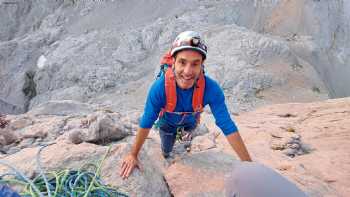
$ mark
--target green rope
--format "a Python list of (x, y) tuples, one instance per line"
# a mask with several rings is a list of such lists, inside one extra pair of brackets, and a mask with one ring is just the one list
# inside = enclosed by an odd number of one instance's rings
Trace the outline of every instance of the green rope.
[(95, 175), (92, 181), (91, 182), (89, 187), (87, 191), (84, 196), (85, 197), (87, 197), (91, 190), (95, 181), (96, 177), (100, 175), (100, 172), (102, 164), (105, 159), (111, 148), (111, 147), (110, 145), (106, 153), (99, 164), (95, 173)]
[[(98, 164), (94, 163), (89, 163), (84, 165), (78, 170), (71, 170), (65, 169), (60, 171), (56, 171), (45, 173), (42, 171), (39, 163), (38, 168), (41, 171), (40, 174), (32, 180), (27, 180), (24, 176), (17, 176), (13, 177), (13, 174), (4, 174), (0, 176), (0, 184), (2, 183), (22, 186), (21, 196), (26, 197), (41, 197), (50, 195), (53, 197), (65, 197), (69, 196), (78, 197), (127, 197), (127, 195), (121, 192), (116, 189), (104, 184), (100, 178), (102, 164), (106, 158), (112, 146), (110, 146)], [(40, 159), (40, 151), (45, 147), (42, 147), (38, 153), (37, 158), (37, 163)], [(16, 174), (15, 175), (22, 174), (15, 169)], [(1, 164), (5, 163), (0, 161)], [(8, 179), (7, 176), (11, 176)]]

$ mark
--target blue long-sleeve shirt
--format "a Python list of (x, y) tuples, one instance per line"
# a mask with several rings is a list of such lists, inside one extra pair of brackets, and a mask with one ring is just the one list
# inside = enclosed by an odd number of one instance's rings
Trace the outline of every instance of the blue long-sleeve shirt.
[[(222, 130), (225, 135), (228, 135), (234, 132), (238, 131), (237, 127), (231, 118), (226, 106), (224, 94), (222, 90), (218, 84), (214, 80), (207, 76), (205, 76), (205, 89), (203, 101), (203, 105), (206, 106), (208, 103), (215, 118), (215, 122), (218, 127)], [(165, 107), (166, 103), (165, 84), (164, 86), (165, 80), (164, 74), (154, 82), (149, 91), (146, 102), (143, 115), (140, 121), (140, 128), (151, 128), (158, 117), (160, 110)], [(176, 86), (177, 102), (174, 112), (193, 112), (192, 104), (193, 88), (187, 89), (182, 89)], [(166, 113), (163, 117), (166, 123), (170, 125), (175, 128), (178, 126), (185, 126), (190, 127), (196, 125), (196, 118), (192, 115), (187, 115), (183, 118), (181, 115), (170, 113)]]

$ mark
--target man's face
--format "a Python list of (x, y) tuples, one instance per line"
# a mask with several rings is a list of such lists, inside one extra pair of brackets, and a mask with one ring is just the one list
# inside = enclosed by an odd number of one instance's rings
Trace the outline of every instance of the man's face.
[(188, 89), (192, 87), (199, 76), (201, 71), (201, 66), (203, 63), (203, 59), (202, 55), (198, 52), (191, 50), (185, 50), (177, 53), (175, 60), (174, 67), (174, 69), (176, 77), (176, 81), (178, 86), (183, 89)]

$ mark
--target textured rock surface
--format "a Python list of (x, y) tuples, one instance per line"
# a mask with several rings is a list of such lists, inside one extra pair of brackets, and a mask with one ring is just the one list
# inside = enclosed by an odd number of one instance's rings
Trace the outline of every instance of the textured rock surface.
[[(127, 180), (122, 180), (119, 176), (122, 159), (130, 149), (134, 139), (132, 130), (135, 130), (132, 116), (125, 118), (119, 113), (96, 109), (94, 113), (79, 116), (69, 115), (34, 116), (29, 113), (17, 116), (5, 116), (9, 123), (6, 127), (1, 129), (0, 139), (5, 139), (3, 135), (5, 130), (17, 137), (5, 144), (0, 141), (1, 153), (0, 159), (11, 163), (30, 176), (36, 171), (35, 158), (39, 146), (53, 142), (57, 143), (44, 149), (42, 153), (42, 162), (45, 169), (77, 168), (87, 162), (98, 161), (108, 148), (103, 144), (111, 144), (112, 148), (103, 165), (102, 172), (102, 177), (107, 183), (120, 188), (133, 196), (137, 195), (158, 196), (223, 196), (226, 176), (238, 162), (233, 151), (223, 135), (215, 125), (209, 113), (204, 113), (199, 134), (193, 139), (191, 153), (181, 148), (182, 143), (176, 142), (174, 156), (166, 160), (161, 155), (159, 135), (157, 131), (152, 129), (139, 156), (142, 164), (142, 171), (136, 169)], [(350, 98), (313, 103), (289, 104), (273, 105), (261, 108), (255, 111), (240, 114), (235, 118), (241, 134), (252, 156), (253, 160), (261, 163), (275, 170), (293, 182), (310, 196), (314, 197), (327, 196), (347, 196), (349, 189), (350, 170), (349, 161), (350, 120), (346, 117), (350, 116)], [(102, 127), (99, 133), (91, 135), (95, 144), (86, 142), (81, 138), (78, 144), (72, 144), (68, 134), (78, 129), (88, 131), (90, 126), (105, 118), (115, 122), (114, 127)], [(120, 132), (128, 134), (122, 138), (98, 134), (109, 132), (115, 128), (119, 137)], [(0, 167), (0, 173), (6, 172), (6, 168)]]
[[(148, 158), (146, 154), (142, 154), (140, 158), (141, 162), (148, 167), (141, 173), (137, 171), (127, 180), (123, 181), (119, 174), (120, 173), (121, 159), (130, 149), (130, 145), (125, 143), (122, 143), (112, 146), (110, 153), (103, 163), (101, 176), (105, 183), (117, 187), (132, 196), (138, 195), (143, 196), (170, 196), (168, 190), (160, 172), (147, 158)], [(57, 144), (50, 145), (41, 152), (41, 165), (43, 169), (49, 171), (63, 169), (79, 169), (84, 163), (98, 163), (109, 148), (87, 143), (76, 145), (63, 141), (57, 141)], [(23, 172), (28, 175), (38, 173), (36, 161), (35, 159), (39, 148), (26, 148), (14, 155), (7, 156), (5, 160)], [(0, 168), (1, 174), (7, 169), (1, 166)]]
[(234, 165), (235, 161), (232, 156), (218, 151), (219, 150), (210, 150), (191, 154), (181, 158), (177, 160), (166, 170), (165, 177), (170, 188), (170, 192), (175, 196), (224, 196), (224, 190), (225, 174), (229, 173), (232, 169)]
[[(86, 162), (99, 160), (108, 148), (103, 145), (112, 144), (112, 149), (103, 165), (102, 177), (107, 183), (120, 188), (133, 196), (224, 196), (224, 177), (238, 161), (222, 133), (215, 126), (208, 109), (205, 109), (201, 127), (193, 140), (191, 153), (187, 153), (181, 144), (177, 142), (173, 157), (165, 161), (161, 154), (159, 137), (156, 130), (152, 130), (140, 154), (143, 171), (135, 170), (126, 181), (119, 177), (121, 160), (130, 149), (148, 89), (158, 71), (159, 59), (179, 32), (190, 29), (200, 31), (204, 36), (209, 47), (208, 58), (205, 63), (207, 74), (218, 81), (224, 90), (229, 109), (232, 113), (254, 159), (276, 170), (296, 184), (310, 196), (347, 196), (349, 192), (350, 168), (349, 135), (350, 99), (346, 98), (321, 102), (298, 104), (294, 102), (309, 102), (350, 95), (349, 83), (350, 3), (345, 0), (324, 1), (288, 0), (267, 1), (263, 0), (205, 0), (93, 1), (0, 0), (0, 159), (12, 163), (30, 177), (36, 171), (35, 158), (39, 146), (54, 142), (42, 152), (42, 161), (45, 169), (77, 168)], [(289, 102), (294, 104), (271, 105), (251, 111), (265, 105)], [(0, 173), (8, 171), (0, 166)], [(22, 114), (3, 116), (1, 114)]]
[(230, 110), (234, 112), (251, 110), (258, 106), (275, 103), (296, 102), (307, 102), (329, 98), (328, 94), (335, 96), (349, 96), (346, 82), (349, 71), (347, 64), (349, 22), (346, 10), (350, 6), (344, 1), (288, 1), (284, 0), (272, 1), (205, 1), (164, 1), (154, 0), (150, 2), (138, 1), (107, 1), (101, 2), (77, 1), (72, 5), (72, 1), (36, 2), (30, 1), (1, 1), (0, 8), (2, 14), (0, 40), (0, 108), (3, 113), (22, 113), (40, 104), (53, 100), (71, 100), (109, 105), (118, 111), (133, 109), (141, 109), (149, 86), (157, 70), (160, 56), (167, 48), (178, 32), (189, 29), (194, 29), (202, 32), (208, 43), (210, 52), (206, 65), (208, 74), (219, 81), (225, 91)]
[[(350, 139), (350, 123), (348, 117), (350, 114), (350, 99), (341, 99), (329, 100), (322, 102), (303, 104), (292, 104), (274, 105), (260, 108), (253, 112), (241, 114), (235, 118), (239, 126), (242, 135), (255, 161), (260, 162), (268, 166), (279, 170), (279, 172), (290, 179), (311, 196), (345, 196), (349, 193), (347, 180), (350, 178), (350, 171), (349, 160), (350, 156), (348, 139)], [(271, 142), (277, 139), (281, 141), (282, 145), (286, 145), (298, 138), (300, 139), (301, 149), (306, 151), (293, 157), (288, 156), (282, 150), (275, 150), (271, 148)], [(228, 145), (225, 146), (227, 140), (220, 135), (216, 140), (218, 148), (222, 148), (224, 152), (232, 152)], [(207, 125), (210, 130), (215, 130), (214, 125)], [(293, 128), (294, 132), (290, 133), (291, 129), (286, 128)]]

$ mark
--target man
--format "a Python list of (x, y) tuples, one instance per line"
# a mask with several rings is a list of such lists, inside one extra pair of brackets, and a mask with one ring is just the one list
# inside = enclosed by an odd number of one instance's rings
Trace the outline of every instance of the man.
[(216, 121), (217, 126), (221, 129), (232, 147), (243, 161), (251, 161), (249, 154), (239, 134), (236, 126), (230, 117), (225, 102), (223, 91), (214, 80), (204, 75), (203, 64), (207, 55), (207, 47), (198, 32), (186, 31), (179, 34), (173, 43), (169, 54), (171, 62), (165, 58), (167, 65), (172, 64), (153, 84), (148, 94), (146, 103), (144, 113), (141, 119), (135, 142), (130, 153), (124, 159), (122, 165), (120, 174), (123, 178), (127, 178), (135, 167), (139, 167), (138, 154), (155, 121), (159, 116), (159, 129), (161, 140), (161, 147), (164, 158), (169, 157), (178, 134), (181, 133), (183, 138), (191, 139), (191, 132), (197, 125), (200, 113), (205, 105), (209, 104)]

